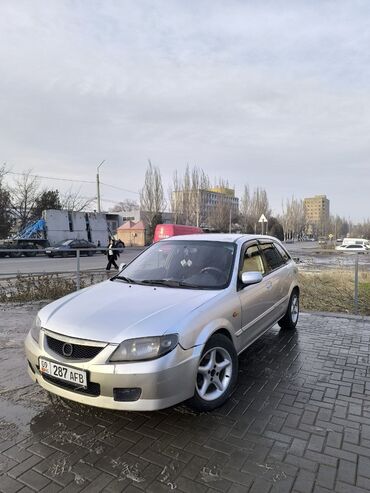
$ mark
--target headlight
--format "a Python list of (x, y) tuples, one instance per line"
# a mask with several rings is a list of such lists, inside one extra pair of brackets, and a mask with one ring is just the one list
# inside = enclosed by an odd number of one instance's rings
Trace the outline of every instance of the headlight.
[(155, 359), (160, 357), (166, 354), (175, 348), (178, 343), (178, 334), (171, 334), (162, 336), (138, 338), (126, 340), (119, 345), (109, 360), (113, 362), (118, 361), (135, 361)]
[(41, 326), (41, 321), (39, 317), (37, 315), (32, 325), (30, 333), (33, 338), (37, 343), (39, 342), (39, 338)]

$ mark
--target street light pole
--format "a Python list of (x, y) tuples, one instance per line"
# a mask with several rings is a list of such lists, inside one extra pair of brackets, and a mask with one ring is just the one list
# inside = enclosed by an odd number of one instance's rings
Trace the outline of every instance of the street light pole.
[(100, 184), (99, 173), (99, 169), (103, 164), (105, 161), (104, 159), (97, 167), (96, 181), (97, 185), (97, 210), (99, 214), (101, 212), (101, 208), (100, 191)]

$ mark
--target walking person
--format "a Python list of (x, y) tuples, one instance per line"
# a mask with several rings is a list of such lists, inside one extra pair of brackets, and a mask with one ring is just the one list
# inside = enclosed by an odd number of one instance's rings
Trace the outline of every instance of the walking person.
[(106, 267), (106, 271), (110, 271), (112, 264), (118, 271), (118, 266), (116, 262), (117, 257), (118, 259), (119, 254), (120, 253), (115, 250), (114, 250), (116, 246), (113, 236), (110, 240), (108, 247), (107, 252), (108, 263)]

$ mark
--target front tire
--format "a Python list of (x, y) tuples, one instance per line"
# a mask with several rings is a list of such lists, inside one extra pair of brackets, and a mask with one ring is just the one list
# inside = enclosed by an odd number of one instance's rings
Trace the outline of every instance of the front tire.
[(292, 293), (290, 298), (288, 307), (286, 312), (283, 318), (278, 322), (279, 326), (283, 329), (294, 330), (298, 322), (299, 314), (299, 292), (295, 289)]
[(214, 334), (207, 342), (204, 348), (197, 370), (194, 395), (187, 403), (193, 408), (202, 411), (210, 411), (220, 406), (229, 398), (233, 391), (237, 380), (238, 368), (238, 357), (233, 344), (227, 337), (221, 334)]

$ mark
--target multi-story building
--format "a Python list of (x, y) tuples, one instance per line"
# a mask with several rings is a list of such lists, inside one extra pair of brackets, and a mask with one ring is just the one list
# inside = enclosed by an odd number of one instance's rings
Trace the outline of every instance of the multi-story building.
[(172, 206), (175, 216), (180, 218), (180, 220), (186, 224), (191, 224), (203, 227), (210, 227), (215, 215), (221, 215), (226, 214), (228, 219), (230, 214), (233, 220), (239, 213), (239, 198), (235, 196), (235, 190), (230, 188), (222, 187), (216, 187), (209, 189), (204, 189), (184, 191), (174, 191), (172, 195)]
[(330, 212), (330, 202), (325, 195), (318, 195), (313, 197), (307, 198), (304, 199), (304, 208), (307, 227), (307, 233), (311, 235), (318, 236), (325, 236), (328, 232), (327, 230), (328, 228)]

